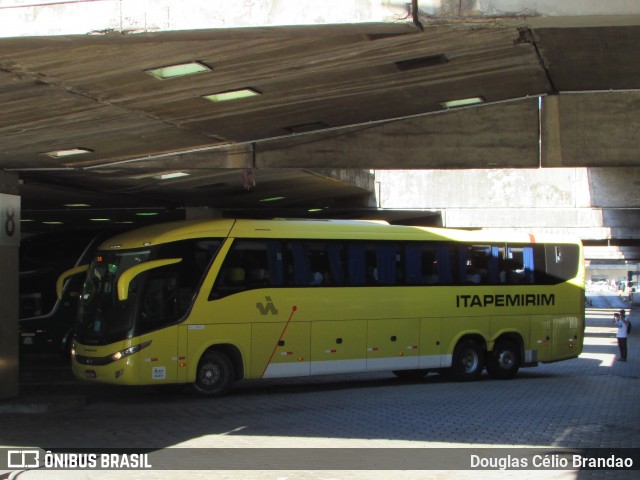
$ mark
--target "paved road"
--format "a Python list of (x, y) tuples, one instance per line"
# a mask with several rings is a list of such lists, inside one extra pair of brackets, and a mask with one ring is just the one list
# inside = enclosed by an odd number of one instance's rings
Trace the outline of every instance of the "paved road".
[[(26, 405), (57, 393), (69, 407), (46, 413), (0, 414), (0, 446), (123, 448), (281, 448), (277, 452), (298, 456), (292, 447), (343, 448), (356, 461), (374, 461), (370, 451), (355, 448), (449, 448), (443, 454), (457, 456), (456, 448), (506, 447), (508, 452), (520, 447), (561, 448), (640, 448), (639, 370), (640, 362), (640, 312), (632, 315), (636, 328), (630, 339), (629, 362), (616, 362), (617, 345), (610, 319), (614, 310), (629, 306), (616, 297), (597, 291), (587, 311), (586, 349), (578, 359), (522, 370), (514, 381), (495, 381), (486, 376), (477, 383), (453, 383), (433, 374), (418, 382), (401, 382), (387, 373), (322, 377), (300, 380), (249, 381), (238, 384), (227, 398), (209, 399), (183, 393), (162, 393), (146, 388), (123, 388), (78, 384), (71, 378), (66, 367), (52, 358), (24, 359), (21, 371), (21, 402)], [(339, 458), (330, 455), (315, 462), (322, 470), (247, 470), (186, 472), (180, 471), (77, 471), (73, 472), (29, 471), (21, 473), (16, 478), (69, 479), (174, 478), (369, 479), (373, 473), (359, 470), (329, 470)], [(530, 470), (526, 471), (417, 471), (379, 472), (387, 478), (634, 478), (633, 472), (613, 471)], [(260, 451), (234, 450), (248, 455)], [(470, 451), (458, 450), (463, 457)]]

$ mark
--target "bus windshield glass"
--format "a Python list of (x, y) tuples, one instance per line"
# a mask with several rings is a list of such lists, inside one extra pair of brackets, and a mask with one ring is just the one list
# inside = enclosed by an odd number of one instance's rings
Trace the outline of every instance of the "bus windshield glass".
[[(192, 239), (163, 244), (145, 249), (98, 252), (94, 258), (86, 279), (81, 299), (76, 332), (77, 339), (86, 344), (103, 345), (146, 333), (179, 322), (188, 312), (205, 273), (221, 243), (221, 239)], [(117, 285), (120, 275), (134, 266), (153, 260), (179, 258), (179, 262), (144, 271), (130, 281), (127, 300), (118, 300)]]
[(119, 301), (117, 295), (117, 282), (121, 274), (128, 269), (149, 259), (151, 249), (134, 251), (101, 253), (94, 258), (85, 282), (80, 304), (79, 324), (77, 326), (77, 335), (84, 343), (101, 344), (129, 337), (133, 334), (136, 298), (138, 290), (139, 278), (134, 279), (130, 286), (129, 297), (127, 301)]

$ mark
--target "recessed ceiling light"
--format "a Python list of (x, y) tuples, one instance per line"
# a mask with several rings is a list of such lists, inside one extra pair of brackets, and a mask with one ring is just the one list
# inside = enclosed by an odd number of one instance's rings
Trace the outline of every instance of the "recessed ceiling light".
[(236, 100), (240, 99), (255, 96), (262, 94), (256, 90), (249, 88), (220, 92), (203, 96), (202, 98), (206, 99), (213, 102), (220, 102)]
[(23, 222), (33, 222), (36, 220), (25, 218), (24, 218), (19, 221)]
[(396, 67), (401, 71), (411, 70), (439, 65), (443, 64), (448, 63), (447, 57), (443, 54), (434, 55), (416, 58), (395, 62)]
[(58, 158), (89, 153), (93, 153), (93, 150), (84, 148), (75, 148), (71, 149), (59, 150), (47, 152), (43, 154), (54, 158)]
[(183, 177), (185, 176), (189, 176), (191, 174), (184, 172), (168, 172), (170, 173), (159, 174), (161, 175), (156, 175), (152, 178), (160, 179), (161, 180), (165, 180)]
[(111, 221), (111, 219), (107, 218), (90, 218), (90, 221), (99, 222), (104, 222)]
[(160, 214), (157, 212), (138, 212), (134, 215), (141, 216), (156, 216)]
[(41, 223), (49, 225), (61, 225), (64, 223), (60, 221), (44, 221)]
[(481, 97), (472, 97), (468, 98), (442, 102), (441, 105), (444, 108), (453, 108), (472, 105), (483, 103), (484, 99)]
[(208, 72), (212, 70), (210, 67), (198, 62), (188, 62), (190, 63), (178, 64), (145, 70), (145, 72), (157, 79), (163, 80)]
[(282, 200), (286, 198), (287, 197), (279, 196), (275, 196), (277, 197), (272, 197), (259, 200), (261, 202), (273, 202)]
[(82, 203), (66, 203), (68, 204), (64, 204), (64, 206), (69, 207), (87, 207), (91, 206), (90, 204)]

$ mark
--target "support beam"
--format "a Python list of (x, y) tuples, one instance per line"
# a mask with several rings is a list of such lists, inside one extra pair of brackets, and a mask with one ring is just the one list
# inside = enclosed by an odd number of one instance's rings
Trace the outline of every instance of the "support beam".
[(559, 167), (596, 166), (601, 167), (640, 166), (640, 157), (638, 153), (638, 131), (640, 127), (640, 92), (625, 92), (570, 94), (544, 97), (541, 110), (542, 128), (542, 148), (541, 163), (543, 167)]
[(389, 168), (395, 165), (404, 168), (468, 168), (473, 165), (477, 168), (501, 168), (512, 167), (533, 168), (539, 166), (538, 109), (538, 97), (471, 108), (466, 108), (400, 119), (393, 121), (368, 124), (323, 133), (302, 135), (258, 144), (256, 151), (256, 167), (261, 168), (294, 168), (303, 165), (307, 168)]

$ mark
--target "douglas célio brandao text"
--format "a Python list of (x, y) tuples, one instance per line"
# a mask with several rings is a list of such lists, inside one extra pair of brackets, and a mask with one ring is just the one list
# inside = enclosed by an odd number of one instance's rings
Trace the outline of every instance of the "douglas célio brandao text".
[(619, 456), (612, 454), (604, 456), (588, 456), (575, 453), (577, 454), (539, 454), (522, 456), (507, 454), (509, 455), (484, 456), (473, 454), (470, 455), (470, 468), (487, 470), (496, 469), (500, 470), (519, 469), (629, 469), (634, 466), (634, 462), (632, 458)]

